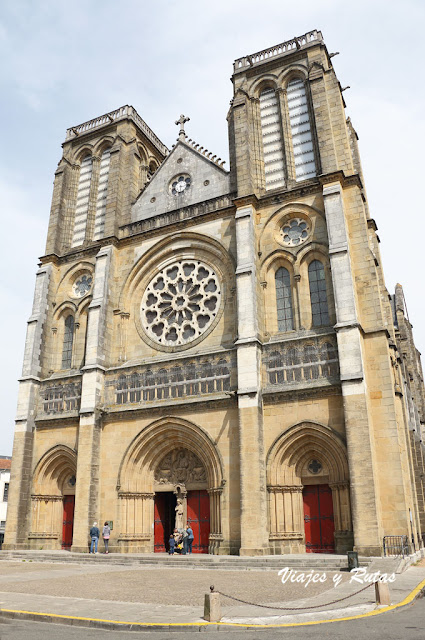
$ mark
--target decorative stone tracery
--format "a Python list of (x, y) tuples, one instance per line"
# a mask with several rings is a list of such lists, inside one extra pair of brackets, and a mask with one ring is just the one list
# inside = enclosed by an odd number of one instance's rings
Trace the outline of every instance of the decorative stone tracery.
[(180, 260), (163, 269), (152, 278), (144, 293), (141, 304), (141, 315), (142, 325), (147, 334), (155, 343), (166, 346), (178, 346), (188, 344), (209, 330), (215, 319), (220, 308), (221, 296), (221, 287), (218, 276), (210, 266), (197, 260)]

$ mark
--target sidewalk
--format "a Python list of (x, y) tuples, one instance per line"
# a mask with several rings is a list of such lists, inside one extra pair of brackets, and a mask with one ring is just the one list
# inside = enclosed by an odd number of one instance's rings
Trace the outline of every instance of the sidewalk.
[[(297, 582), (282, 584), (277, 572), (257, 571), (186, 570), (171, 568), (149, 568), (96, 565), (56, 563), (52, 564), (34, 562), (30, 563), (2, 561), (0, 565), (1, 580), (0, 607), (5, 617), (23, 617), (39, 620), (44, 618), (35, 614), (47, 614), (50, 621), (108, 628), (142, 628), (138, 625), (159, 625), (164, 629), (182, 629), (194, 631), (217, 626), (203, 621), (203, 599), (211, 583), (219, 591), (250, 602), (265, 604), (272, 607), (286, 607), (288, 611), (243, 604), (221, 597), (223, 624), (238, 625), (286, 625), (338, 619), (376, 612), (374, 586), (370, 587), (354, 596), (364, 585), (349, 580), (353, 577), (345, 572), (326, 572), (326, 583), (310, 583), (307, 588)], [(392, 604), (400, 604), (425, 578), (425, 561), (422, 566), (415, 566), (396, 576), (396, 581), (389, 586)], [(343, 576), (338, 587), (333, 586), (333, 575)], [(366, 570), (375, 571), (375, 565)], [(312, 610), (302, 608), (317, 606)]]

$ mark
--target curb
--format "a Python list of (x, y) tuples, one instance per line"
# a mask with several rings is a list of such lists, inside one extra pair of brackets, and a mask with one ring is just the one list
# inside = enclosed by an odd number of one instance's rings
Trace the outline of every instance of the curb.
[(379, 615), (408, 606), (425, 592), (425, 579), (403, 600), (399, 603), (391, 605), (362, 614), (340, 618), (301, 622), (268, 624), (220, 622), (211, 622), (203, 621), (188, 623), (141, 623), (88, 618), (73, 616), (6, 609), (0, 609), (0, 618), (44, 622), (110, 630), (135, 631), (147, 631), (190, 632), (220, 631), (264, 629), (306, 626), (348, 621)]

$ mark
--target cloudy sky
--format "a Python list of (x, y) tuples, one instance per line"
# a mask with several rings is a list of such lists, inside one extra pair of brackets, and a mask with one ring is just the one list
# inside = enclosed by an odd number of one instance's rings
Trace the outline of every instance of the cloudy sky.
[(190, 137), (223, 158), (228, 158), (226, 116), (232, 89), (230, 81), (233, 59), (279, 43), (315, 28), (322, 30), (329, 52), (341, 52), (333, 61), (342, 86), (351, 86), (344, 94), (349, 114), (359, 135), (361, 153), (372, 216), (377, 220), (388, 289), (392, 289), (397, 281), (403, 284), (419, 350), (425, 351), (423, 263), (425, 225), (422, 199), (424, 130), (423, 36), (425, 24), (425, 2), (421, 0), (356, 0), (355, 4), (336, 0), (265, 0), (165, 1), (128, 0), (120, 4), (115, 0), (3, 0), (0, 9), (0, 109), (2, 125), (0, 152), (0, 204), (3, 227), (1, 259), (2, 338), (0, 454), (11, 455), (18, 379), (20, 374), (27, 319), (30, 315), (37, 258), (43, 254), (54, 174), (66, 128), (130, 103), (169, 148), (178, 134), (174, 122), (181, 112), (192, 118), (186, 128)]

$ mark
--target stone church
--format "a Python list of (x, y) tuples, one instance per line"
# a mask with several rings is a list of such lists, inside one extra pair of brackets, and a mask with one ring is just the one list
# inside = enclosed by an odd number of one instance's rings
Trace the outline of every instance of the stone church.
[(376, 223), (369, 213), (355, 130), (346, 114), (343, 94), (320, 30), (312, 32), (234, 61), (233, 96), (228, 113), (230, 168), (188, 136), (188, 117), (178, 118), (178, 142), (169, 150), (130, 105), (68, 129), (55, 179), (46, 249), (37, 272), (32, 313), (29, 319), (15, 431), (5, 549), (68, 549), (87, 552), (89, 526), (111, 522), (111, 552), (164, 552), (176, 521), (193, 528), (195, 553), (255, 555), (309, 552), (382, 554), (384, 536), (407, 536), (411, 548), (420, 548), (425, 527), (423, 422), (425, 415), (425, 396), (419, 354), (415, 347), (400, 284), (393, 295), (385, 287)]

